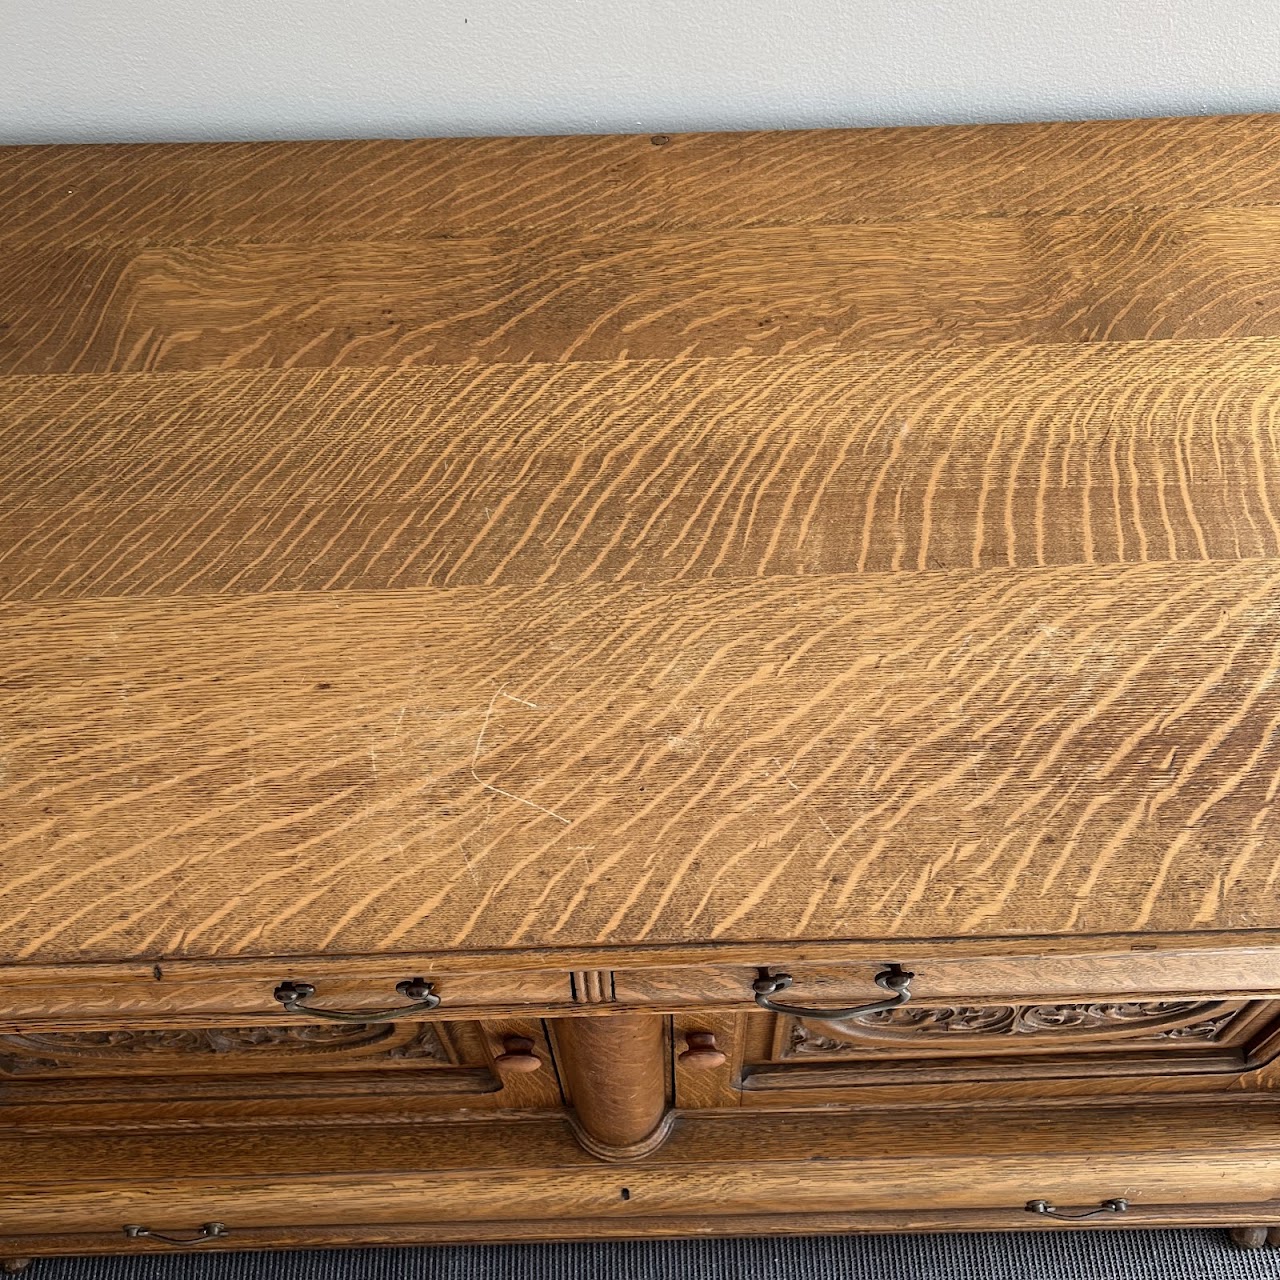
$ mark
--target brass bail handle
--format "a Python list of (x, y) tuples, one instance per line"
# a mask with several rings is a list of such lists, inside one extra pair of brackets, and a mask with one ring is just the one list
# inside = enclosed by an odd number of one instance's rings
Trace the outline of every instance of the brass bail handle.
[(392, 1009), (345, 1011), (328, 1009), (300, 1003), (315, 994), (316, 987), (309, 983), (286, 981), (276, 987), (272, 995), (283, 1007), (285, 1011), (344, 1022), (369, 1023), (394, 1020), (415, 1013), (431, 1011), (441, 1004), (441, 997), (435, 993), (433, 984), (421, 978), (417, 977), (399, 982), (396, 986), (397, 993), (411, 1000), (411, 1004)]
[(762, 969), (753, 984), (756, 1004), (762, 1008), (777, 1013), (795, 1017), (834, 1020), (857, 1017), (901, 1007), (911, 999), (910, 985), (915, 976), (896, 963), (887, 965), (875, 978), (876, 984), (893, 993), (889, 999), (846, 1008), (829, 1008), (794, 1005), (773, 1000), (775, 994), (790, 987), (794, 980), (788, 973), (770, 974), (767, 969)]
[(130, 1239), (148, 1239), (178, 1247), (188, 1247), (197, 1245), (229, 1235), (229, 1229), (221, 1222), (211, 1221), (201, 1225), (193, 1237), (177, 1237), (154, 1231), (144, 1226), (133, 1224), (123, 1226), (123, 1233)]
[(1024, 1207), (1027, 1212), (1064, 1221), (1078, 1221), (1108, 1214), (1120, 1214), (1128, 1211), (1129, 1203), (1126, 1199), (1117, 1197), (1101, 1201), (1098, 1207), (1078, 1213), (1062, 1213), (1051, 1202), (1041, 1199), (1028, 1201)]

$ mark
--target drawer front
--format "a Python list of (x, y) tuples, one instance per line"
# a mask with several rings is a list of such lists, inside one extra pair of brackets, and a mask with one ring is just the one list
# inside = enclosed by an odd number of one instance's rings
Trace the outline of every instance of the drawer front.
[[(291, 1222), (275, 1226), (227, 1226), (225, 1234), (190, 1245), (175, 1245), (151, 1236), (129, 1238), (119, 1229), (63, 1234), (0, 1235), (0, 1257), (69, 1256), (286, 1249), (334, 1247), (435, 1245), (459, 1243), (599, 1240), (603, 1239), (739, 1237), (869, 1233), (1059, 1230), (1068, 1225), (1083, 1229), (1190, 1227), (1257, 1228), (1280, 1223), (1280, 1207), (1274, 1201), (1200, 1204), (1175, 1202), (1163, 1204), (1131, 1204), (1121, 1220), (1104, 1215), (1072, 1223), (1030, 1216), (1021, 1206), (985, 1209), (897, 1209), (782, 1212), (768, 1209), (722, 1215), (507, 1218), (484, 1220), (358, 1222), (342, 1225)], [(200, 1235), (200, 1225), (166, 1218), (151, 1230), (188, 1238)], [(1273, 1243), (1280, 1244), (1280, 1225), (1272, 1226)]]
[(961, 1111), (879, 1116), (690, 1116), (658, 1154), (623, 1167), (603, 1165), (580, 1151), (562, 1122), (452, 1124), (324, 1130), (278, 1129), (269, 1134), (190, 1134), (29, 1139), (0, 1133), (0, 1155), (23, 1164), (24, 1182), (0, 1186), (0, 1236), (91, 1232), (118, 1233), (129, 1224), (188, 1238), (204, 1223), (225, 1223), (231, 1244), (239, 1232), (313, 1226), (525, 1221), (713, 1221), (750, 1213), (781, 1225), (803, 1214), (986, 1211), (1007, 1225), (1044, 1225), (1025, 1206), (1037, 1199), (1073, 1211), (1121, 1198), (1133, 1208), (1132, 1218), (1106, 1217), (1108, 1222), (1142, 1221), (1142, 1210), (1163, 1206), (1255, 1203), (1280, 1196), (1274, 1149), (1275, 1108), (1227, 1102), (1218, 1107), (1131, 1108), (1105, 1115), (1071, 1108), (993, 1116)]
[(1060, 1097), (1100, 1098), (1135, 1093), (1199, 1093), (1280, 1086), (1280, 1001), (1188, 999), (1135, 1002), (915, 1004), (838, 1019), (821, 1019), (763, 1012), (715, 1017), (686, 1014), (676, 1016), (676, 1093), (679, 1106), (815, 1107), (970, 1101), (1001, 1102)]
[[(357, 1114), (371, 1118), (504, 1110), (543, 1110), (561, 1107), (562, 1099), (548, 1041), (538, 1020), (506, 1019), (483, 1023), (470, 1021), (224, 1025), (199, 1028), (0, 1034), (0, 1124), (39, 1126), (43, 1128), (144, 1127), (176, 1123), (236, 1124), (341, 1118)], [(504, 1069), (503, 1055), (519, 1069)]]
[(254, 1234), (315, 1225), (436, 1223), (443, 1227), (512, 1221), (631, 1223), (634, 1235), (650, 1221), (684, 1225), (679, 1234), (706, 1234), (718, 1220), (751, 1212), (757, 1230), (776, 1231), (797, 1216), (846, 1212), (903, 1215), (880, 1226), (911, 1229), (911, 1214), (986, 1211), (988, 1224), (1005, 1228), (1063, 1224), (1053, 1219), (1032, 1219), (1023, 1206), (1052, 1187), (1050, 1204), (1086, 1212), (1125, 1187), (1135, 1208), (1122, 1215), (1103, 1214), (1106, 1225), (1150, 1225), (1149, 1207), (1165, 1210), (1178, 1204), (1232, 1206), (1256, 1197), (1260, 1187), (1280, 1191), (1268, 1160), (1259, 1154), (1241, 1162), (1208, 1156), (1194, 1171), (1173, 1155), (1142, 1161), (1120, 1155), (1085, 1165), (1069, 1160), (1062, 1169), (1032, 1159), (1004, 1165), (959, 1158), (938, 1160), (935, 1186), (913, 1188), (894, 1159), (818, 1161), (809, 1169), (757, 1168), (748, 1161), (720, 1170), (637, 1167), (626, 1175), (627, 1203), (620, 1202), (619, 1179), (594, 1170), (544, 1170), (498, 1176), (479, 1171), (444, 1182), (427, 1174), (372, 1179), (363, 1185), (331, 1178), (234, 1190), (214, 1190), (160, 1184), (130, 1193), (87, 1189), (76, 1197), (35, 1198), (0, 1215), (0, 1239), (20, 1233), (101, 1232), (122, 1240), (121, 1227), (131, 1224), (190, 1239), (208, 1221), (227, 1225), (226, 1245), (249, 1247)]
[(224, 975), (218, 971), (191, 977), (185, 967), (157, 965), (143, 972), (105, 977), (68, 968), (61, 975), (35, 980), (17, 980), (0, 985), (0, 1031), (68, 1031), (118, 1027), (199, 1028), (244, 1018), (244, 1025), (319, 1022), (323, 1019), (302, 1013), (287, 1015), (275, 991), (285, 983), (303, 983), (315, 989), (302, 1004), (334, 1012), (377, 1013), (414, 1004), (416, 1000), (397, 991), (398, 984), (420, 977), (427, 979), (441, 1003), (428, 1013), (407, 1013), (402, 1020), (492, 1018), (573, 1007), (573, 975), (549, 970), (484, 973), (433, 973), (410, 960), (395, 968), (386, 960), (378, 970), (363, 964), (352, 974), (352, 962), (318, 961), (306, 967), (290, 960), (271, 967), (264, 961), (250, 971)]
[(763, 974), (785, 973), (793, 980), (782, 999), (801, 1005), (850, 1005), (883, 999), (886, 993), (875, 980), (892, 963), (912, 973), (911, 992), (917, 1001), (951, 1002), (1088, 1001), (1107, 999), (1158, 1000), (1171, 996), (1233, 998), (1280, 996), (1280, 950), (1273, 948), (1144, 950), (1092, 955), (1053, 954), (1000, 957), (945, 957), (913, 955), (886, 945), (882, 960), (817, 963), (762, 953), (755, 964), (620, 970), (612, 978), (618, 1003), (674, 1010), (697, 1007), (751, 1010), (754, 1004), (753, 983)]
[(606, 1011), (753, 1010), (753, 983), (764, 973), (786, 972), (792, 979), (787, 1001), (816, 1006), (855, 1004), (884, 997), (875, 980), (890, 960), (913, 972), (911, 990), (917, 1002), (963, 1003), (1280, 997), (1280, 947), (1142, 951), (1093, 955), (1048, 954), (1010, 957), (887, 956), (882, 960), (815, 961), (775, 952), (728, 965), (711, 956), (696, 964), (678, 954), (660, 964), (602, 969), (583, 967), (581, 954), (566, 957), (562, 969), (550, 955), (546, 966), (465, 970), (466, 956), (345, 957), (200, 963), (181, 961), (132, 966), (0, 967), (0, 1031), (197, 1028), (218, 1024), (315, 1020), (303, 1013), (287, 1017), (273, 994), (283, 982), (304, 983), (315, 989), (305, 1004), (331, 1011), (376, 1013), (410, 1004), (396, 986), (417, 977), (430, 982), (441, 1003), (428, 1014), (402, 1014), (402, 1018), (469, 1019), (515, 1016), (550, 1017)]

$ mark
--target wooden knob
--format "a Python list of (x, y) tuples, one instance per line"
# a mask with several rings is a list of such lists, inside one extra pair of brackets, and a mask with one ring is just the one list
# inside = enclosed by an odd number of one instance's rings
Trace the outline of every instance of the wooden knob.
[(495, 1065), (498, 1071), (504, 1074), (511, 1073), (530, 1073), (539, 1070), (542, 1064), (540, 1058), (533, 1052), (534, 1042), (528, 1037), (512, 1035), (504, 1037), (502, 1043), (503, 1053), (495, 1059)]
[(693, 1070), (713, 1070), (724, 1065), (727, 1060), (726, 1055), (717, 1048), (714, 1034), (706, 1031), (694, 1031), (686, 1034), (685, 1039), (686, 1048), (678, 1057), (679, 1063), (686, 1068)]

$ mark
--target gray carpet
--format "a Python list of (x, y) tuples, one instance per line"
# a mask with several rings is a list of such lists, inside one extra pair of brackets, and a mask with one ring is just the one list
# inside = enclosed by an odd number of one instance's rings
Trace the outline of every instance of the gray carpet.
[(1024, 1234), (976, 1234), (581, 1243), (323, 1251), (268, 1254), (241, 1253), (37, 1260), (27, 1274), (30, 1280), (1280, 1280), (1280, 1249), (1240, 1250), (1230, 1245), (1223, 1230), (1184, 1230)]

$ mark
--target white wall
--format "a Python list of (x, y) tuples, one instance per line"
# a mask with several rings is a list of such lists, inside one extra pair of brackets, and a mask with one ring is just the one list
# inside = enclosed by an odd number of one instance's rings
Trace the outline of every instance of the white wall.
[(0, 0), (0, 141), (335, 137), (711, 129), (1034, 119), (1280, 110), (1280, 0), (57, 0)]

